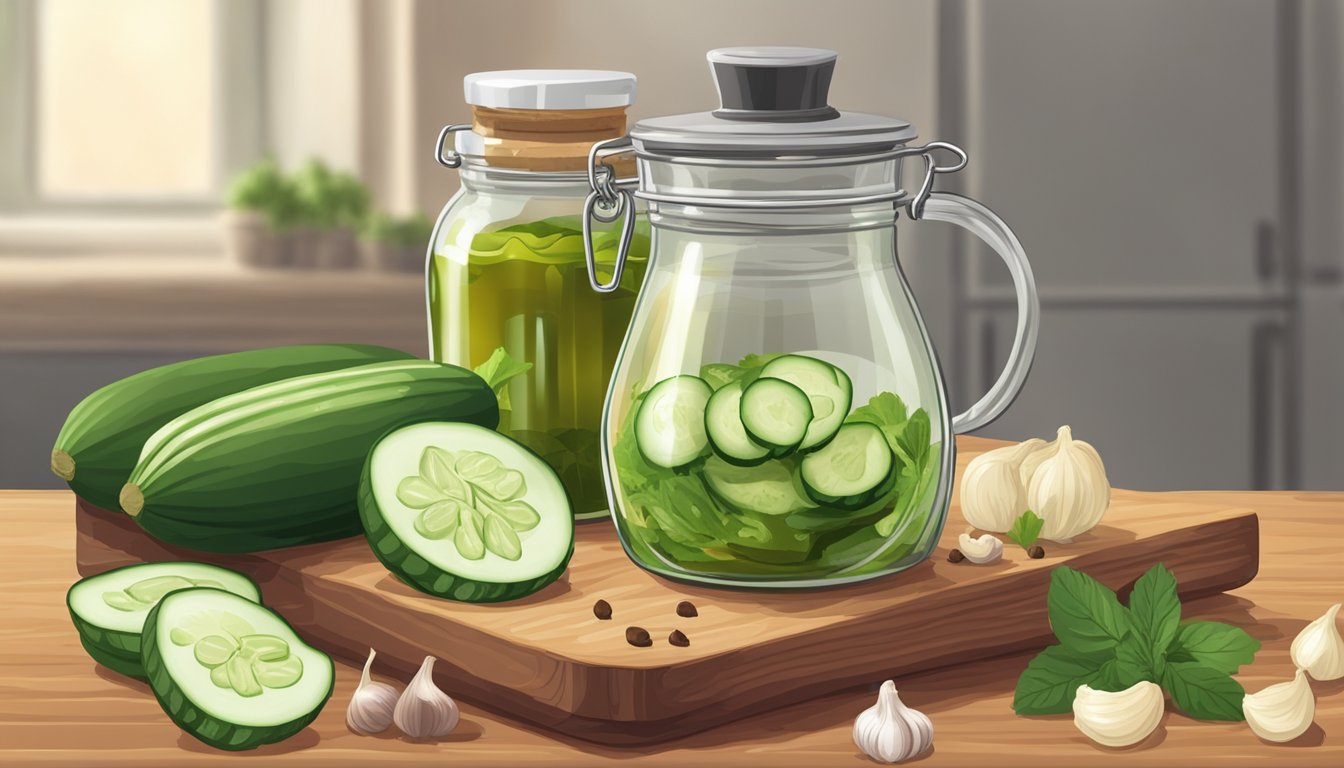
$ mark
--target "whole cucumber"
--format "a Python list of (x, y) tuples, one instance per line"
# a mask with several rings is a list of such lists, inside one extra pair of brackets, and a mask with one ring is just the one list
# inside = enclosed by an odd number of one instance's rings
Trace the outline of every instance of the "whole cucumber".
[(362, 530), (355, 505), (363, 462), (379, 437), (397, 427), (421, 421), (460, 421), (495, 429), (499, 420), (496, 395), (483, 379), (467, 369), (421, 360), (406, 360), (373, 364), (270, 383), (212, 401), (174, 419), (150, 436), (120, 496), (121, 507), (147, 532), (168, 543), (214, 552), (250, 552), (353, 536)]
[(409, 359), (413, 356), (391, 348), (367, 345), (326, 344), (286, 346), (199, 358), (150, 369), (98, 389), (73, 408), (59, 434), (51, 453), (51, 469), (78, 495), (97, 506), (117, 510), (119, 492), (134, 467), (145, 440), (173, 418), (217, 398), (263, 384), (297, 376), (392, 360)]

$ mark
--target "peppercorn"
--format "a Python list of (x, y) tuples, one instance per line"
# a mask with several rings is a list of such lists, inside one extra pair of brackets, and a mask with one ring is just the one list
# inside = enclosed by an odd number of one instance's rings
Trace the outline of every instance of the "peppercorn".
[(1033, 545), (1028, 551), (1029, 557), (1033, 559), (1040, 559), (1045, 556), (1045, 552), (1042, 546), (1038, 545)]
[(965, 558), (964, 554), (958, 549), (952, 549), (948, 556), (948, 561), (952, 563), (961, 563)]
[(629, 644), (636, 647), (648, 647), (652, 645), (651, 637), (647, 630), (641, 627), (635, 626), (631, 626), (626, 629), (626, 639)]
[(612, 607), (606, 600), (600, 599), (595, 602), (593, 609), (593, 614), (600, 620), (609, 620), (612, 616)]
[(690, 643), (688, 638), (684, 633), (679, 630), (673, 630), (669, 636), (668, 641), (670, 645), (678, 647), (688, 647)]
[(677, 615), (685, 618), (696, 617), (698, 616), (698, 611), (695, 605), (689, 601), (683, 600), (677, 604), (676, 609)]

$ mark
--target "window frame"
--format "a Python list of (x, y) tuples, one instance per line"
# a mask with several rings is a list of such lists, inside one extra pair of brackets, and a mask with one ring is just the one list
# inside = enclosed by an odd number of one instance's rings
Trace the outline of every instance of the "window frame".
[(265, 27), (261, 0), (211, 0), (212, 26), (216, 39), (213, 67), (214, 135), (211, 191), (202, 196), (156, 195), (96, 198), (43, 195), (38, 188), (37, 148), (40, 137), (37, 106), (38, 52), (38, 0), (11, 0), (0, 4), (0, 74), (0, 103), (11, 106), (0, 116), (0, 217), (25, 217), (37, 215), (85, 216), (96, 215), (172, 217), (201, 215), (220, 209), (230, 176), (260, 158), (264, 150), (264, 107)]

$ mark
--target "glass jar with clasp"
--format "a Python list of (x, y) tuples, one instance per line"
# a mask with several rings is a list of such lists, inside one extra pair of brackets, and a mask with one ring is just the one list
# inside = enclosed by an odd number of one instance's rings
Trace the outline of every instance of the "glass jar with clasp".
[[(935, 546), (948, 510), (954, 470), (954, 435), (987, 425), (1009, 405), (1030, 371), (1039, 307), (1029, 264), (1015, 236), (995, 214), (974, 200), (933, 190), (935, 176), (965, 167), (966, 153), (942, 141), (914, 147), (915, 129), (903, 120), (835, 110), (825, 100), (837, 54), (817, 49), (743, 48), (709, 53), (722, 104), (716, 111), (640, 120), (627, 140), (615, 139), (593, 146), (593, 187), (585, 216), (608, 217), (613, 199), (631, 213), (637, 200), (647, 204), (653, 243), (636, 308), (608, 390), (602, 430), (602, 454), (614, 520), (629, 557), (650, 571), (680, 580), (738, 587), (815, 587), (870, 579), (920, 563)], [(1012, 273), (1020, 313), (1007, 366), (985, 396), (964, 413), (952, 415), (939, 362), (896, 255), (896, 227), (903, 211), (908, 219), (944, 221), (966, 228), (1000, 254)], [(606, 161), (633, 153), (638, 165), (637, 189), (619, 183)], [(906, 159), (918, 160), (923, 174), (913, 195), (899, 186)], [(619, 275), (627, 240), (621, 241), (614, 272)]]
[[(588, 152), (592, 142), (625, 135), (627, 108), (634, 102), (635, 78), (630, 73), (586, 70), (520, 70), (472, 74), (465, 78), (465, 92), (474, 122), (444, 127), (435, 152), (440, 164), (459, 170), (461, 188), (440, 213), (428, 250), (427, 297), (431, 358), (477, 370), (489, 381), (499, 381), (500, 430), (523, 443), (551, 464), (562, 480), (578, 519), (604, 518), (607, 502), (598, 456), (602, 401), (647, 263), (648, 229), (642, 215), (628, 218), (624, 272), (604, 294), (591, 291), (583, 241), (593, 243), (592, 269), (601, 277), (611, 274), (620, 232), (604, 225), (586, 228), (579, 215), (589, 190)], [(455, 150), (443, 146), (453, 137)]]

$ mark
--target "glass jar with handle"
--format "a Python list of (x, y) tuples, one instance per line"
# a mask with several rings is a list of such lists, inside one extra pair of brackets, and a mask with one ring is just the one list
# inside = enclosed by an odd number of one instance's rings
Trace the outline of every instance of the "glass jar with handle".
[[(647, 570), (681, 580), (739, 587), (812, 587), (864, 580), (906, 569), (929, 556), (945, 521), (952, 487), (955, 435), (988, 424), (1011, 403), (1031, 368), (1039, 309), (1029, 263), (1009, 227), (975, 200), (933, 190), (935, 176), (964, 168), (966, 153), (945, 142), (914, 146), (915, 129), (903, 120), (835, 110), (825, 99), (837, 56), (832, 51), (792, 48), (736, 48), (709, 52), (722, 106), (709, 112), (641, 120), (628, 137), (595, 144), (590, 160), (594, 176), (585, 219), (609, 217), (613, 201), (628, 214), (643, 200), (652, 226), (652, 249), (633, 317), (608, 390), (602, 432), (602, 454), (614, 520), (628, 555)], [(897, 259), (895, 228), (903, 210), (909, 219), (943, 221), (966, 228), (994, 248), (1011, 270), (1020, 310), (1008, 364), (986, 396), (962, 414), (952, 415), (936, 353)], [(633, 152), (638, 166), (638, 189), (618, 183), (603, 159)], [(918, 164), (919, 185), (912, 194), (899, 186), (906, 159)]]

